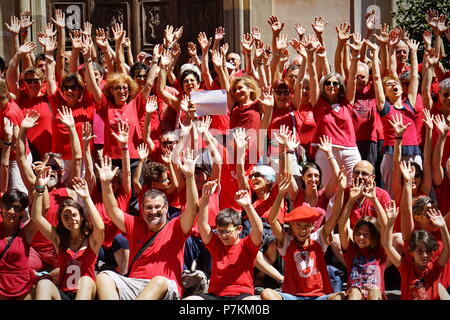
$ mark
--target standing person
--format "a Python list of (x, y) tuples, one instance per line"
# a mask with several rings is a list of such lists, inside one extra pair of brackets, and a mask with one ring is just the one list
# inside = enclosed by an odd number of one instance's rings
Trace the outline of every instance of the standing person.
[(43, 213), (44, 198), (48, 195), (46, 188), (50, 175), (50, 170), (46, 168), (40, 172), (35, 189), (36, 191), (33, 201), (32, 212), (32, 218), (38, 229), (54, 246), (57, 253), (57, 264), (59, 268), (59, 280), (57, 285), (48, 279), (43, 279), (38, 282), (36, 290), (36, 300), (93, 300), (96, 294), (95, 281), (95, 263), (104, 238), (104, 224), (90, 196), (86, 181), (80, 178), (74, 178), (73, 188), (82, 199), (89, 215), (85, 214), (85, 209), (77, 202), (71, 199), (66, 200), (60, 204), (58, 211), (58, 223), (55, 228), (44, 218)]
[(241, 190), (236, 193), (236, 201), (244, 208), (252, 227), (250, 234), (241, 240), (239, 235), (242, 230), (242, 226), (240, 217), (240, 213), (232, 209), (226, 209), (222, 210), (217, 214), (216, 221), (216, 229), (213, 230), (208, 223), (208, 205), (210, 197), (214, 192), (217, 186), (217, 182), (210, 181), (205, 184), (202, 191), (202, 196), (199, 201), (199, 217), (198, 224), (201, 237), (204, 244), (212, 255), (212, 268), (211, 279), (209, 283), (208, 294), (204, 294), (196, 296), (189, 296), (184, 300), (254, 300), (259, 298), (254, 296), (253, 273), (257, 253), (262, 240), (263, 228), (262, 222), (252, 205), (250, 196), (246, 190)]
[[(438, 246), (435, 237), (425, 230), (420, 230), (412, 232), (408, 241), (407, 250), (401, 255), (392, 247), (392, 231), (395, 220), (398, 214), (398, 208), (396, 208), (395, 203), (391, 202), (389, 206), (386, 208), (387, 226), (385, 233), (382, 237), (382, 243), (390, 260), (399, 270), (402, 275), (401, 280), (401, 300), (439, 300), (438, 283), (439, 277), (450, 256), (450, 235), (446, 223), (439, 210), (431, 209), (425, 213), (433, 226), (439, 229), (444, 248), (438, 258), (432, 259), (433, 252), (437, 250)], [(405, 209), (402, 206), (401, 210)]]
[[(322, 125), (318, 126), (313, 141), (313, 146), (319, 142), (319, 137), (326, 135), (332, 139), (333, 143), (333, 155), (336, 159), (339, 166), (345, 166), (346, 171), (349, 175), (355, 165), (361, 158), (357, 147), (354, 127), (352, 117), (356, 82), (355, 78), (357, 65), (362, 44), (360, 35), (353, 34), (354, 43), (349, 45), (353, 50), (351, 64), (346, 88), (342, 76), (336, 73), (330, 73), (320, 79), (320, 85), (315, 64), (315, 53), (321, 43), (313, 36), (306, 38), (302, 42), (306, 49), (307, 53), (307, 59), (310, 82), (310, 98), (316, 123)], [(322, 180), (324, 185), (327, 185), (332, 176), (332, 169), (328, 165), (327, 155), (321, 150), (317, 150), (315, 157), (315, 162), (322, 168)]]
[(29, 258), (30, 245), (36, 230), (34, 223), (31, 221), (23, 221), (29, 202), (27, 194), (15, 189), (10, 189), (0, 199), (2, 214), (2, 220), (0, 224), (0, 300), (4, 300), (23, 299), (30, 300), (34, 294), (31, 290), (37, 279), (34, 272), (29, 266), (28, 258)]
[(323, 300), (338, 299), (342, 297), (341, 293), (332, 294), (332, 290), (324, 257), (324, 253), (332, 239), (332, 232), (337, 223), (342, 208), (343, 192), (346, 185), (346, 179), (342, 170), (339, 175), (339, 186), (336, 203), (333, 209), (333, 214), (321, 228), (313, 233), (315, 220), (319, 217), (319, 213), (314, 209), (305, 205), (296, 208), (286, 215), (284, 221), (289, 224), (290, 233), (287, 233), (277, 219), (279, 209), (291, 181), (290, 175), (285, 175), (279, 185), (279, 193), (273, 205), (268, 219), (276, 239), (279, 252), (285, 262), (284, 272), (285, 278), (280, 292), (270, 289), (265, 289), (261, 294), (262, 300)]
[(197, 212), (196, 208), (197, 196), (194, 176), (196, 159), (193, 158), (193, 151), (183, 154), (180, 167), (186, 178), (186, 190), (187, 206), (185, 211), (179, 216), (169, 221), (167, 220), (168, 204), (166, 197), (161, 191), (151, 189), (144, 194), (142, 204), (143, 210), (141, 216), (132, 216), (119, 209), (111, 185), (111, 181), (118, 169), (112, 170), (111, 165), (111, 159), (105, 157), (100, 166), (96, 165), (102, 185), (102, 192), (106, 210), (114, 224), (124, 233), (129, 241), (131, 262), (127, 278), (111, 271), (103, 271), (98, 276), (96, 281), (99, 300), (129, 300), (133, 299), (144, 300), (173, 300), (182, 298), (182, 283), (181, 276), (185, 241), (189, 237)]

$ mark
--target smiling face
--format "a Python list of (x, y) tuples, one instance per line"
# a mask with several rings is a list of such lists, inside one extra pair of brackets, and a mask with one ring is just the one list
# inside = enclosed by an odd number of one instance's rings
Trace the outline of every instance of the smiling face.
[(137, 83), (139, 87), (139, 90), (141, 90), (145, 84), (146, 82), (148, 72), (144, 69), (142, 69), (135, 73), (133, 78)]
[(69, 206), (67, 206), (62, 210), (61, 215), (61, 220), (64, 226), (67, 230), (72, 231), (79, 230), (83, 221), (83, 218), (80, 213), (79, 210), (73, 207)]
[(246, 103), (250, 100), (251, 94), (251, 89), (241, 81), (238, 81), (232, 89), (232, 93), (235, 100), (240, 103)]
[(241, 60), (239, 55), (235, 53), (229, 53), (227, 57), (227, 61), (235, 66), (235, 69), (232, 70), (239, 69), (241, 64)]
[(364, 224), (360, 226), (358, 230), (354, 230), (353, 235), (355, 244), (360, 248), (364, 248), (373, 246), (372, 245), (372, 235), (369, 227), (365, 224)]
[(23, 212), (22, 207), (18, 201), (14, 202), (11, 206), (7, 205), (2, 205), (2, 210), (3, 222), (5, 223), (12, 224), (16, 224), (20, 223), (21, 218), (22, 220)]
[(235, 244), (240, 241), (239, 240), (239, 234), (240, 234), (242, 230), (242, 226), (234, 226), (233, 224), (229, 224), (225, 226), (219, 226), (215, 229), (215, 233), (217, 234), (219, 238), (225, 246), (230, 246)]
[(34, 97), (38, 95), (41, 89), (42, 85), (42, 80), (37, 73), (29, 72), (25, 74), (24, 73), (23, 79), (26, 87), (30, 96)]
[(448, 116), (450, 113), (450, 88), (441, 88), (439, 91), (439, 101), (442, 107), (442, 109), (441, 110), (444, 115)]
[(287, 80), (289, 87), (290, 90), (292, 91), (294, 87), (295, 82), (298, 76), (300, 70), (297, 68), (295, 69), (289, 69), (286, 74), (285, 79)]
[(186, 94), (190, 94), (190, 93), (199, 89), (199, 84), (195, 76), (191, 73), (189, 73), (182, 81), (183, 89)]
[(152, 181), (151, 184), (151, 188), (154, 189), (159, 190), (163, 192), (167, 190), (169, 188), (170, 182), (167, 172), (163, 172), (157, 181)]
[(330, 102), (336, 102), (339, 97), (339, 93), (341, 84), (335, 76), (331, 76), (329, 79), (324, 82), (324, 94)]
[(290, 93), (290, 89), (288, 87), (280, 86), (278, 88), (274, 89), (274, 94), (275, 106), (279, 108), (285, 108), (289, 102)]
[(310, 222), (304, 222), (294, 221), (290, 223), (290, 227), (292, 231), (294, 237), (299, 243), (303, 244), (310, 236), (314, 229), (314, 223)]
[(147, 224), (149, 230), (154, 231), (159, 230), (162, 225), (166, 222), (167, 218), (168, 204), (166, 204), (164, 200), (161, 196), (158, 196), (154, 198), (149, 197), (145, 197), (143, 201), (143, 207), (142, 214), (144, 219)]
[(318, 189), (320, 185), (320, 171), (314, 168), (308, 168), (304, 174), (303, 174), (302, 178), (305, 184), (306, 189), (313, 190), (318, 190)]
[(67, 103), (69, 107), (71, 107), (75, 106), (78, 102), (81, 96), (82, 91), (82, 87), (81, 89), (78, 84), (75, 80), (71, 80), (64, 82), (61, 88), (62, 88), (62, 92)]
[(356, 91), (359, 92), (363, 92), (364, 88), (367, 86), (369, 79), (369, 74), (368, 70), (367, 65), (358, 64), (357, 68), (356, 79)]
[(123, 81), (120, 81), (113, 85), (111, 89), (111, 92), (113, 96), (115, 104), (119, 106), (122, 106), (126, 104), (129, 96), (129, 87), (127, 83)]
[(249, 184), (250, 188), (254, 191), (262, 191), (268, 188), (269, 187), (269, 183), (264, 177), (261, 173), (257, 172), (253, 172), (249, 177)]
[(397, 63), (402, 64), (403, 64), (407, 63), (409, 52), (409, 48), (407, 44), (402, 40), (400, 40), (396, 47), (396, 53)]

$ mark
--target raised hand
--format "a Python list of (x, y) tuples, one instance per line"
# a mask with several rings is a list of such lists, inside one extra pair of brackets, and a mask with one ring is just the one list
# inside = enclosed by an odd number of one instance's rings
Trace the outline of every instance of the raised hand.
[(399, 209), (396, 205), (395, 200), (390, 200), (386, 203), (385, 210), (386, 215), (388, 222), (389, 222), (393, 223), (396, 219), (398, 215), (399, 211)]
[(169, 25), (167, 25), (164, 31), (164, 36), (163, 43), (165, 48), (171, 48), (174, 42), (175, 37), (174, 33), (174, 29), (173, 26)]
[(20, 19), (15, 16), (11, 16), (10, 18), (10, 22), (9, 26), (8, 23), (5, 23), (5, 25), (10, 32), (14, 34), (19, 34), (21, 26), (20, 25)]
[(226, 33), (225, 32), (225, 28), (223, 27), (219, 27), (215, 29), (215, 38), (214, 36), (215, 41), (221, 41), (224, 37)]
[(31, 20), (31, 13), (30, 11), (26, 11), (22, 13), (21, 12), (20, 21), (20, 29), (24, 31), (26, 31), (34, 22), (35, 24), (35, 20)]
[(339, 171), (338, 176), (338, 187), (342, 190), (344, 190), (347, 186), (347, 178), (344, 165), (342, 166)]
[(380, 44), (383, 43), (383, 44), (387, 44), (389, 40), (389, 25), (385, 24), (384, 23), (381, 27), (380, 31), (380, 35), (374, 34), (374, 36)]
[(447, 117), (447, 120), (444, 115), (440, 114), (436, 114), (434, 117), (433, 121), (436, 128), (441, 136), (447, 136), (447, 135), (450, 130), (450, 116)]
[(45, 33), (47, 37), (52, 37), (56, 35), (57, 31), (55, 30), (53, 30), (53, 25), (52, 23), (48, 23), (44, 25), (43, 30), (44, 28), (44, 33)]
[(181, 53), (181, 49), (179, 44), (175, 42), (172, 46), (172, 56), (175, 58), (179, 57)]
[(175, 29), (174, 33), (173, 31), (174, 38), (174, 42), (177, 43), (181, 38), (183, 34), (184, 28), (182, 25), (180, 28)]
[(336, 30), (339, 42), (340, 41), (344, 41), (346, 42), (351, 36), (350, 29), (351, 27), (352, 26), (345, 21), (341, 23), (339, 24), (341, 25), (336, 26)]
[(253, 39), (252, 35), (248, 33), (245, 34), (244, 33), (241, 42), (241, 46), (244, 53), (245, 54), (251, 54), (252, 49)]
[(93, 44), (91, 41), (90, 37), (86, 36), (87, 35), (82, 35), (82, 42), (83, 46), (81, 52), (85, 60), (85, 61), (92, 57), (91, 48)]
[(425, 30), (423, 33), (422, 37), (424, 42), (425, 48), (427, 49), (432, 47), (432, 32), (429, 30)]
[(324, 46), (320, 45), (319, 46), (316, 51), (318, 57), (325, 58), (326, 58), (327, 54), (326, 52), (326, 48)]
[(329, 23), (321, 16), (317, 16), (319, 17), (315, 17), (314, 23), (311, 24), (311, 25), (314, 30), (316, 34), (322, 34), (324, 30), (325, 26)]
[(411, 51), (416, 51), (416, 53), (418, 49), (420, 44), (418, 41), (411, 39), (407, 39), (406, 42)]
[(297, 33), (300, 39), (302, 39), (305, 34), (306, 30), (304, 26), (303, 26), (301, 22), (295, 24), (295, 30)]
[(200, 32), (197, 38), (197, 40), (202, 51), (203, 52), (207, 52), (209, 49), (212, 43), (212, 38), (208, 39), (205, 33), (204, 32)]
[(123, 24), (115, 23), (112, 27), (113, 36), (116, 43), (117, 44), (122, 44), (126, 35), (126, 31), (123, 28)]
[(198, 56), (197, 55), (197, 47), (195, 43), (191, 42), (189, 42), (188, 45), (188, 52), (189, 56), (194, 57)]
[(319, 137), (320, 142), (318, 145), (319, 148), (325, 153), (329, 155), (332, 155), (332, 139), (329, 137), (325, 135), (321, 137)]
[(308, 54), (314, 53), (320, 45), (320, 43), (316, 37), (314, 35), (310, 34), (308, 36), (304, 37), (304, 39), (300, 42), (306, 50)]
[(79, 177), (74, 177), (72, 180), (72, 186), (77, 195), (83, 199), (86, 199), (90, 197), (89, 189), (86, 181), (83, 179)]
[(404, 160), (400, 162), (400, 168), (405, 181), (411, 181), (415, 176), (415, 167), (411, 165), (411, 162), (409, 161), (404, 161)]
[(248, 190), (240, 190), (235, 193), (235, 200), (240, 206), (244, 208), (252, 205), (251, 197), (247, 191)]
[(157, 97), (153, 95), (152, 95), (148, 97), (146, 103), (146, 113), (151, 113), (155, 112), (158, 108), (157, 99)]
[(287, 173), (282, 173), (282, 174), (278, 176), (278, 180), (277, 182), (278, 188), (278, 192), (284, 196), (288, 192), (292, 179), (292, 178), (291, 174)]
[(4, 130), (4, 141), (9, 143), (12, 141), (13, 135), (13, 130), (14, 126), (12, 122), (6, 117), (3, 118)]
[(39, 186), (47, 186), (47, 185), (50, 180), (51, 176), (50, 177), (51, 172), (51, 168), (49, 167), (41, 166), (37, 166), (36, 168), (37, 170), (35, 171), (36, 177), (36, 185)]
[(217, 180), (213, 180), (205, 183), (204, 184), (202, 188), (202, 197), (205, 198), (209, 199), (214, 193), (218, 186)]
[(437, 25), (439, 20), (439, 15), (437, 10), (429, 9), (426, 13), (426, 20), (428, 23), (433, 29), (437, 29)]
[(275, 46), (276, 44), (275, 50), (280, 51), (286, 49), (287, 49), (288, 45), (288, 36), (285, 34), (280, 34), (276, 39)]
[(43, 40), (44, 48), (45, 53), (51, 55), (53, 54), (57, 47), (56, 36), (52, 36), (54, 37), (48, 37)]
[(111, 132), (114, 137), (120, 144), (125, 145), (128, 143), (129, 130), (130, 126), (129, 126), (128, 122), (120, 120), (118, 122), (118, 134), (114, 133), (116, 132)]
[(63, 124), (68, 128), (72, 128), (75, 127), (75, 121), (72, 114), (72, 109), (67, 107), (68, 106), (62, 106), (61, 109), (59, 109), (57, 110), (60, 117), (59, 116), (59, 121)]
[(116, 174), (118, 167), (115, 167), (113, 171), (112, 166), (112, 159), (107, 156), (102, 157), (104, 158), (100, 158), (100, 167), (96, 162), (95, 164), (96, 170), (97, 168), (99, 178), (101, 182), (107, 184), (111, 183), (112, 180)]
[(37, 45), (31, 42), (26, 42), (26, 43), (20, 46), (17, 52), (17, 53), (22, 54), (28, 54), (35, 50)]
[(441, 228), (445, 227), (446, 223), (445, 220), (440, 211), (434, 208), (429, 208), (431, 209), (427, 210), (427, 214), (429, 218), (432, 225), (437, 228)]
[(104, 32), (106, 31), (102, 28), (97, 28), (96, 31), (95, 41), (96, 43), (100, 48), (103, 51), (107, 50), (108, 46), (109, 46), (108, 39), (108, 32)]
[(242, 150), (246, 148), (248, 144), (250, 137), (247, 136), (244, 128), (236, 128), (233, 133), (233, 137), (236, 144), (237, 149), (241, 149)]
[(220, 45), (220, 51), (223, 57), (226, 57), (227, 55), (227, 53), (229, 49), (229, 45), (228, 43), (224, 43), (221, 47)]
[(286, 145), (287, 143), (288, 138), (292, 135), (292, 133), (289, 129), (289, 127), (285, 125), (281, 125), (278, 134), (274, 133), (277, 140), (279, 144), (283, 144)]
[(280, 22), (278, 17), (276, 16), (270, 16), (268, 20), (268, 22), (272, 29), (273, 33), (277, 34), (276, 35), (280, 33), (284, 27), (284, 23), (282, 23)]
[(149, 150), (147, 144), (143, 143), (142, 143), (137, 147), (138, 155), (140, 160), (145, 160), (147, 159), (149, 154)]
[(354, 33), (353, 35), (352, 33), (353, 43), (351, 44), (347, 42), (346, 45), (350, 47), (351, 48), (356, 52), (360, 52), (360, 51), (362, 47), (363, 41), (361, 41), (361, 35), (358, 33)]
[(390, 47), (395, 47), (398, 43), (400, 41), (399, 32), (398, 33), (397, 29), (394, 29), (389, 32), (389, 36), (388, 43)]
[(171, 161), (173, 150), (174, 149), (165, 148), (161, 148), (161, 158), (164, 164), (169, 165)]
[(391, 124), (395, 131), (397, 137), (402, 137), (407, 128), (409, 127), (411, 123), (405, 123), (403, 122), (403, 118), (401, 114), (393, 114), (391, 118), (393, 120), (389, 120), (387, 121)]
[(427, 129), (431, 131), (433, 128), (433, 120), (434, 116), (432, 115), (428, 109), (424, 109), (423, 111), (424, 117), (423, 121), (427, 128)]
[(286, 145), (288, 150), (296, 150), (300, 144), (300, 141), (293, 135), (289, 135), (286, 141)]
[(203, 134), (203, 135), (207, 133), (212, 122), (212, 118), (209, 116), (207, 116), (202, 119), (194, 123), (199, 134)]
[(86, 146), (90, 143), (90, 141), (96, 137), (96, 135), (93, 135), (92, 125), (88, 122), (84, 122), (82, 128), (82, 137), (83, 145)]
[(371, 181), (364, 185), (362, 192), (363, 196), (364, 196), (372, 200), (373, 200), (377, 197), (376, 192), (376, 186), (375, 181)]
[(33, 127), (38, 124), (37, 120), (39, 119), (40, 115), (36, 110), (32, 110), (28, 112), (27, 113), (25, 117), (22, 121), (20, 126), (25, 129), (29, 129)]
[(165, 49), (161, 55), (160, 61), (160, 65), (161, 67), (165, 67), (169, 66), (172, 61), (172, 54), (170, 50)]
[(221, 53), (217, 50), (211, 50), (211, 56), (213, 64), (216, 68), (221, 68), (223, 64), (223, 57)]
[(359, 198), (359, 197), (363, 195), (363, 193), (364, 181), (358, 177), (352, 179), (352, 184), (349, 190), (349, 197), (354, 200)]
[(267, 109), (275, 107), (274, 106), (274, 98), (272, 94), (268, 91), (267, 90), (263, 92), (262, 93), (261, 97), (257, 99), (261, 105), (264, 111), (264, 113)]
[(262, 41), (261, 30), (259, 27), (255, 26), (253, 28), (252, 26), (251, 34), (253, 38), (256, 42), (261, 41)]
[(447, 17), (444, 15), (440, 15), (437, 25), (437, 29), (439, 33), (440, 34), (441, 34), (447, 31), (448, 27), (447, 22)]
[(197, 155), (194, 159), (194, 150), (190, 149), (189, 149), (182, 151), (181, 159), (177, 159), (177, 164), (182, 172), (186, 177), (191, 177), (194, 175), (195, 171), (195, 164), (199, 157), (199, 155)]
[(64, 29), (65, 27), (65, 14), (62, 10), (58, 9), (56, 9), (55, 12), (55, 19), (51, 18), (52, 22), (60, 29)]

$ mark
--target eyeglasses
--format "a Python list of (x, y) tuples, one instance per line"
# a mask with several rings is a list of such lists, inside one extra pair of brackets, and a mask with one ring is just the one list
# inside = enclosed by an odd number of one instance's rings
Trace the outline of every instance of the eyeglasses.
[(164, 146), (167, 146), (172, 145), (176, 143), (176, 141), (166, 141), (162, 142), (163, 147)]
[(228, 236), (238, 228), (238, 226), (235, 227), (229, 230), (221, 230), (215, 229), (211, 230), (214, 231), (212, 232), (218, 235), (223, 235)]
[(15, 213), (18, 213), (23, 210), (22, 206), (20, 205), (13, 205), (5, 204), (3, 205), (6, 211), (7, 210), (11, 210), (9, 209), (13, 208)]
[(113, 87), (113, 90), (116, 91), (128, 91), (128, 89), (129, 89), (127, 85), (123, 85), (125, 86), (117, 86)]
[(290, 93), (290, 91), (288, 90), (274, 90), (275, 94), (280, 95), (289, 95)]
[(341, 84), (337, 81), (325, 81), (324, 84), (325, 86), (329, 86), (332, 85), (334, 87), (339, 87), (340, 85)]
[(388, 87), (392, 87), (398, 84), (398, 82), (389, 82), (384, 84), (386, 85), (384, 86)]
[(146, 75), (135, 75), (134, 78), (145, 80), (147, 77)]
[(78, 89), (80, 87), (76, 85), (69, 86), (67, 85), (63, 85), (65, 86), (62, 86), (62, 89), (66, 91), (70, 90), (73, 91)]
[(253, 179), (251, 178), (257, 178), (259, 177), (264, 178), (264, 175), (259, 172), (255, 172), (251, 174), (250, 173), (249, 178)]
[(368, 177), (372, 175), (372, 173), (370, 173), (362, 171), (353, 171), (353, 176), (360, 176), (360, 175), (364, 177)]
[(36, 83), (40, 83), (41, 80), (38, 78), (33, 78), (29, 79), (24, 79), (24, 80), (27, 84)]

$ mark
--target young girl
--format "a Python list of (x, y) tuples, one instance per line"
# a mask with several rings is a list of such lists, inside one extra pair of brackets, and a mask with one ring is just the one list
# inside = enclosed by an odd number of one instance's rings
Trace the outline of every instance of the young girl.
[[(347, 267), (348, 276), (347, 287), (347, 296), (348, 300), (382, 300), (384, 293), (384, 271), (386, 264), (387, 257), (380, 243), (380, 238), (379, 225), (376, 218), (369, 216), (364, 216), (359, 219), (352, 230), (350, 226), (350, 213), (355, 201), (362, 192), (365, 196), (372, 200), (376, 199), (375, 187), (363, 187), (361, 182), (353, 180), (349, 195), (349, 199), (339, 220), (339, 234), (341, 246)], [(376, 204), (380, 202), (375, 201), (376, 209), (380, 208)]]
[(439, 210), (431, 209), (426, 212), (430, 222), (434, 227), (438, 228), (442, 237), (442, 242), (444, 247), (441, 253), (437, 259), (433, 259), (433, 252), (438, 249), (437, 241), (432, 234), (424, 230), (420, 230), (412, 232), (408, 242), (408, 250), (401, 255), (392, 247), (392, 234), (394, 222), (398, 214), (398, 209), (395, 204), (392, 200), (386, 207), (387, 226), (382, 239), (382, 243), (390, 260), (399, 270), (401, 274), (401, 300), (439, 300), (438, 284), (438, 280), (450, 256), (450, 235), (446, 223)]
[(89, 213), (92, 224), (92, 230), (89, 225), (88, 218), (82, 206), (77, 202), (71, 199), (65, 200), (60, 206), (58, 212), (58, 225), (54, 227), (42, 216), (44, 198), (46, 194), (46, 187), (49, 177), (49, 169), (40, 172), (37, 182), (35, 196), (33, 200), (32, 218), (40, 232), (52, 242), (57, 252), (57, 263), (60, 270), (58, 287), (48, 279), (40, 280), (37, 286), (36, 300), (49, 300), (94, 299), (96, 293), (95, 280), (95, 265), (98, 253), (104, 240), (104, 223), (91, 198), (86, 181), (80, 178), (74, 178), (73, 188), (82, 199)]

